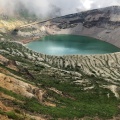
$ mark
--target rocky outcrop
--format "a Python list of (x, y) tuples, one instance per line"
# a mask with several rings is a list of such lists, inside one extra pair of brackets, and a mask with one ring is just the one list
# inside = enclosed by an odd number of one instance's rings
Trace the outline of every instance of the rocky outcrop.
[[(6, 75), (2, 73), (0, 73), (0, 84), (1, 82), (0, 87), (1, 87), (5, 88), (14, 92), (18, 94), (21, 94), (22, 95), (30, 98), (35, 97), (36, 97), (41, 103), (43, 99), (42, 95), (43, 97), (44, 92), (45, 91), (41, 90), (38, 88), (29, 84), (19, 80), (21, 78), (18, 79), (14, 77), (12, 77), (8, 75)], [(21, 80), (23, 80), (22, 77)]]
[(120, 12), (120, 7), (116, 6), (112, 6), (114, 7), (111, 7), (99, 9), (92, 10), (79, 13), (73, 14), (68, 15), (53, 19), (48, 22), (46, 22), (44, 26), (45, 26), (46, 30), (49, 34), (68, 34), (81, 35), (93, 37), (107, 42), (112, 44), (118, 47), (120, 47), (119, 32), (120, 34), (120, 18), (119, 20)]

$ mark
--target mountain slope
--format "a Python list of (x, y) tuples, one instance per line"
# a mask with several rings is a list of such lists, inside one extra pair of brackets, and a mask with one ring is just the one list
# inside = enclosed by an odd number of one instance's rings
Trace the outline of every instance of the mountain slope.
[(92, 10), (78, 13), (74, 14), (68, 15), (61, 17), (53, 19), (46, 23), (45, 23), (44, 27), (45, 27), (47, 32), (50, 34), (68, 34), (83, 35), (93, 37), (110, 43), (118, 47), (120, 47), (119, 32), (120, 34), (120, 7), (118, 6), (114, 6), (106, 8)]
[[(3, 83), (10, 86), (14, 83), (15, 87), (11, 89), (18, 94), (28, 97), (33, 97), (29, 102), (25, 103), (24, 109), (38, 113), (41, 111), (40, 113), (45, 114), (47, 111), (48, 116), (48, 120), (50, 117), (57, 118), (72, 118), (76, 117), (76, 118), (88, 116), (94, 116), (107, 119), (108, 118), (117, 115), (119, 112), (119, 73), (118, 68), (111, 65), (119, 64), (119, 60), (117, 58), (119, 58), (119, 53), (107, 55), (79, 56), (80, 55), (74, 56), (65, 56), (61, 57), (53, 56), (47, 56), (42, 54), (36, 53), (30, 50), (25, 48), (25, 47), (18, 43), (10, 42), (1, 42), (0, 44), (1, 54), (11, 60), (15, 62), (18, 70), (18, 72), (12, 71), (15, 74), (22, 76), (16, 84), (15, 80), (11, 81), (11, 85), (9, 83), (8, 77), (2, 73), (1, 75), (3, 79), (6, 78)], [(27, 83), (20, 82), (21, 80), (28, 83), (33, 84), (39, 88), (30, 86), (26, 88), (28, 92), (21, 94), (22, 89), (24, 88), (20, 88), (20, 91), (16, 89), (17, 85), (23, 84), (22, 87), (26, 86)], [(35, 92), (32, 91), (37, 88), (42, 89), (41, 94), (45, 97), (37, 97)], [(34, 104), (30, 105), (32, 101), (37, 102), (36, 105), (41, 108), (35, 108)], [(73, 109), (74, 107), (73, 114), (70, 115), (70, 109)], [(37, 98), (38, 102), (33, 100), (33, 98)], [(111, 59), (110, 57), (116, 58), (117, 59)], [(8, 91), (10, 89), (7, 87)], [(4, 85), (1, 86), (4, 88)], [(38, 98), (42, 98), (42, 100)], [(102, 111), (100, 112), (100, 108)], [(69, 111), (69, 113), (65, 111)], [(49, 107), (46, 106), (51, 106)]]

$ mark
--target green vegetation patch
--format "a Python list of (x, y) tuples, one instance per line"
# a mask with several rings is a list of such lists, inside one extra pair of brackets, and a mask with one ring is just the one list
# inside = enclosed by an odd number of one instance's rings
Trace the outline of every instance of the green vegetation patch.
[(3, 92), (5, 94), (15, 98), (19, 100), (24, 100), (26, 98), (22, 96), (23, 95), (17, 94), (11, 91), (4, 88), (0, 87), (0, 92)]
[(4, 115), (11, 119), (16, 120), (23, 120), (24, 118), (24, 117), (18, 114), (13, 111), (4, 112), (3, 110), (0, 110), (0, 114), (3, 115)]

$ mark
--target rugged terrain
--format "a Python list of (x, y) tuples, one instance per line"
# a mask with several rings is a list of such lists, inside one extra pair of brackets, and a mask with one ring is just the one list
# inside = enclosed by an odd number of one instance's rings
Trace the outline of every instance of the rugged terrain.
[(71, 34), (84, 35), (94, 37), (108, 42), (120, 47), (119, 32), (120, 26), (119, 28), (120, 22), (119, 18), (120, 14), (120, 7), (116, 6), (100, 9), (99, 9), (73, 14), (39, 22), (35, 22), (24, 20), (28, 22), (23, 22), (18, 25), (17, 22), (13, 22), (15, 27), (8, 27), (12, 26), (11, 22), (2, 17), (1, 21), (5, 19), (9, 24), (2, 24), (1, 30), (0, 43), (0, 110), (0, 119), (3, 120), (11, 119), (20, 120), (30, 120), (34, 119), (36, 120), (59, 119), (90, 120), (88, 119), (101, 120), (107, 119), (111, 120), (113, 119), (115, 120), (120, 119), (120, 62), (120, 53), (115, 53), (100, 55), (86, 55), (88, 56), (81, 55), (55, 56), (45, 55), (41, 53), (37, 53), (25, 47), (22, 43), (26, 43), (37, 39), (46, 35), (53, 34)]
[[(51, 34), (67, 34), (83, 35), (92, 37), (97, 38), (110, 43), (118, 47), (120, 47), (119, 33), (120, 31), (120, 7), (118, 6), (114, 6), (112, 7), (105, 8), (99, 9), (97, 9), (85, 12), (78, 13), (65, 16), (64, 16), (61, 18), (56, 18), (50, 21), (50, 22), (46, 28)], [(51, 32), (52, 30), (52, 33)]]

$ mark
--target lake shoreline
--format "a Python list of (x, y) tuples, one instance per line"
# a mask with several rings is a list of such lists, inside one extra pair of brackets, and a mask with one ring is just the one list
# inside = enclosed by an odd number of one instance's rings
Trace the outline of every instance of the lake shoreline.
[[(86, 36), (74, 35), (51, 35), (47, 36), (41, 37), (40, 42), (39, 39), (32, 41), (27, 41), (27, 43), (26, 43), (28, 47), (29, 48), (35, 51), (46, 54), (51, 55), (63, 55), (80, 54), (104, 54), (109, 53), (120, 52), (120, 49), (117, 47), (111, 44), (104, 41), (102, 41), (98, 39)], [(34, 42), (35, 41), (37, 42)], [(93, 52), (94, 51), (96, 52)]]
[(26, 45), (27, 44), (34, 41), (38, 41), (36, 40), (43, 38), (41, 37), (34, 37), (36, 38), (31, 38), (18, 41), (21, 42), (21, 43)]

